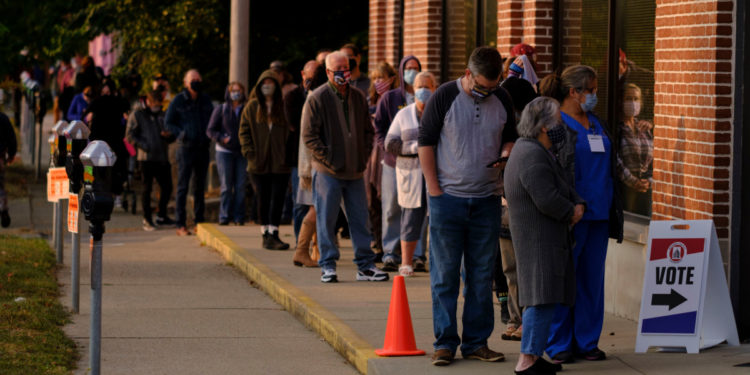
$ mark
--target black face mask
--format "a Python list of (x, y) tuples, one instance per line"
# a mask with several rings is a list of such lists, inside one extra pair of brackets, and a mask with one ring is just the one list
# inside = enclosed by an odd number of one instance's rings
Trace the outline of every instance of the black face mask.
[(202, 83), (203, 82), (195, 80), (197, 81), (191, 81), (190, 84), (190, 88), (195, 92), (200, 92), (202, 88)]
[(349, 64), (350, 70), (355, 70), (358, 66), (356, 60), (357, 59), (351, 58), (349, 60)]
[(303, 86), (305, 90), (310, 90), (312, 83), (312, 79), (308, 79), (310, 78), (303, 80)]

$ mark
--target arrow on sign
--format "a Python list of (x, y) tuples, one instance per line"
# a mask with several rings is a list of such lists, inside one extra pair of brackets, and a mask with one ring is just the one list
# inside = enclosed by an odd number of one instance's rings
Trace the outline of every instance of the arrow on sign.
[(652, 294), (652, 305), (655, 306), (661, 305), (665, 306), (669, 306), (669, 311), (676, 307), (688, 300), (672, 288), (670, 294)]

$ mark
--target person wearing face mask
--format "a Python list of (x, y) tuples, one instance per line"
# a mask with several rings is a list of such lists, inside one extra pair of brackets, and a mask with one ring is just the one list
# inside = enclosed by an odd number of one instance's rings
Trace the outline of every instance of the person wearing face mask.
[(189, 184), (193, 175), (194, 213), (194, 220), (196, 224), (204, 221), (205, 199), (204, 195), (205, 183), (208, 169), (210, 140), (206, 134), (206, 130), (213, 110), (213, 105), (209, 96), (203, 92), (203, 84), (201, 75), (197, 70), (191, 69), (185, 74), (183, 82), (185, 89), (172, 100), (166, 112), (165, 124), (168, 132), (177, 137), (177, 147), (178, 179), (176, 201), (176, 218), (177, 234), (183, 236), (192, 234), (187, 228), (186, 204)]
[(351, 73), (350, 82), (350, 86), (358, 89), (368, 96), (368, 91), (371, 85), (371, 80), (364, 74), (360, 70), (359, 66), (362, 57), (359, 49), (354, 43), (349, 43), (340, 48), (340, 52), (346, 54), (349, 60), (350, 71)]
[[(451, 364), (460, 344), (463, 358), (493, 362), (504, 361), (504, 355), (488, 348), (487, 341), (494, 328), (494, 317), (492, 291), (493, 271), (497, 253), (501, 215), (502, 169), (504, 165), (500, 158), (508, 156), (517, 137), (515, 117), (511, 98), (505, 89), (498, 87), (501, 77), (501, 58), (496, 48), (480, 46), (472, 52), (464, 76), (441, 85), (428, 101), (421, 119), (418, 141), (419, 162), (423, 171), (428, 195), (430, 246), (430, 275), (435, 342), (432, 363), (438, 367)], [(465, 276), (463, 319), (463, 334), (459, 337), (456, 316), (462, 269)]]
[[(147, 231), (153, 231), (157, 225), (169, 225), (175, 222), (167, 216), (167, 205), (171, 197), (173, 187), (170, 172), (171, 168), (168, 155), (169, 144), (174, 141), (174, 137), (164, 128), (164, 113), (162, 109), (162, 93), (153, 89), (146, 97), (146, 107), (134, 111), (128, 119), (127, 128), (127, 140), (137, 148), (137, 159), (141, 166), (143, 177), (144, 190), (142, 196), (143, 218), (143, 228)], [(160, 193), (156, 223), (152, 219), (151, 199), (152, 185), (154, 179), (158, 182)]]
[(393, 67), (387, 62), (383, 61), (378, 64), (373, 72), (370, 73), (371, 83), (368, 92), (368, 98), (370, 114), (374, 116), (379, 100), (387, 92), (400, 86), (400, 82)]
[(401, 209), (401, 225), (400, 232), (402, 255), (402, 259), (398, 274), (407, 277), (413, 276), (414, 271), (412, 258), (416, 248), (418, 240), (426, 241), (426, 226), (427, 206), (425, 189), (417, 152), (418, 144), (419, 122), (422, 116), (425, 105), (436, 88), (436, 81), (434, 75), (428, 72), (420, 72), (414, 80), (415, 98), (415, 103), (409, 105), (397, 113), (390, 127), (385, 141), (386, 151), (397, 156), (396, 165), (397, 199)]
[[(385, 152), (382, 164), (381, 184), (382, 224), (383, 269), (387, 271), (397, 271), (400, 261), (400, 231), (401, 209), (397, 200), (396, 175), (396, 156)], [(399, 79), (402, 85), (385, 93), (377, 105), (374, 122), (377, 146), (383, 149), (386, 136), (393, 120), (399, 110), (414, 102), (414, 80), (421, 67), (419, 60), (414, 55), (407, 55), (401, 61), (399, 68)], [(419, 240), (414, 256), (413, 262), (415, 271), (426, 272), (425, 261), (425, 244)]]
[(237, 225), (244, 225), (245, 215), (245, 190), (247, 161), (241, 152), (238, 134), (240, 118), (246, 99), (244, 86), (238, 82), (231, 82), (227, 87), (225, 93), (225, 102), (214, 109), (205, 134), (216, 143), (215, 150), (217, 168), (221, 184), (220, 197), (219, 225), (228, 225), (230, 221)]
[(335, 225), (342, 201), (349, 223), (354, 253), (354, 262), (357, 266), (356, 281), (385, 281), (389, 279), (388, 275), (374, 265), (375, 255), (370, 247), (371, 235), (367, 223), (366, 195), (363, 177), (363, 173), (372, 148), (373, 131), (364, 93), (349, 86), (347, 80), (349, 67), (347, 55), (340, 52), (333, 52), (326, 57), (327, 84), (319, 87), (309, 94), (303, 109), (301, 124), (302, 134), (301, 138), (311, 155), (313, 198), (316, 216), (318, 246), (320, 251), (321, 283), (337, 283), (336, 263), (339, 258), (339, 250), (335, 242)]
[(242, 153), (247, 160), (247, 171), (251, 174), (258, 199), (258, 217), (260, 221), (264, 248), (270, 250), (286, 250), (290, 246), (279, 238), (279, 228), (286, 190), (289, 183), (290, 169), (287, 163), (286, 152), (290, 129), (284, 114), (281, 86), (273, 70), (266, 70), (260, 76), (253, 90), (255, 94), (242, 111), (239, 127), (239, 137)]
[(615, 184), (615, 176), (621, 169), (616, 150), (606, 129), (599, 118), (592, 112), (597, 103), (597, 75), (593, 68), (583, 65), (567, 67), (559, 77), (553, 77), (548, 88), (549, 92), (561, 99), (561, 118), (567, 129), (559, 134), (548, 134), (554, 146), (559, 161), (577, 192), (587, 203), (586, 211), (582, 219), (573, 228), (575, 243), (573, 254), (576, 276), (576, 299), (574, 307), (558, 306), (552, 325), (546, 352), (555, 363), (570, 363), (577, 357), (587, 360), (603, 360), (607, 355), (597, 347), (602, 328), (604, 311), (604, 277), (607, 248), (610, 237), (622, 242), (623, 228), (622, 202), (618, 184)]
[(520, 305), (525, 306), (523, 314), (524, 329), (522, 334), (520, 356), (515, 368), (515, 374), (554, 374), (563, 367), (547, 362), (543, 357), (551, 323), (558, 305), (572, 306), (575, 301), (575, 275), (572, 252), (572, 236), (569, 228), (581, 220), (585, 211), (585, 203), (569, 182), (566, 173), (550, 150), (553, 146), (549, 134), (562, 128), (559, 104), (554, 98), (542, 97), (530, 102), (523, 111), (518, 127), (519, 138), (514, 147), (506, 168), (504, 178), (504, 187), (510, 214), (510, 228), (516, 247), (520, 250), (515, 258), (518, 268), (518, 291)]
[(624, 209), (647, 216), (651, 216), (650, 201), (651, 195), (650, 191), (652, 183), (653, 141), (652, 125), (649, 121), (643, 120), (638, 117), (641, 112), (641, 90), (637, 85), (630, 83), (625, 86), (620, 125), (620, 153), (624, 166), (621, 178), (623, 185)]

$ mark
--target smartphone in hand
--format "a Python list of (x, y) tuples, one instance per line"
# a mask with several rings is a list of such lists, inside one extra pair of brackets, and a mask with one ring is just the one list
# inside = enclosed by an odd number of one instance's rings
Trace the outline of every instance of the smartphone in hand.
[(500, 158), (486, 165), (487, 168), (493, 168), (495, 164), (500, 163), (506, 162), (508, 161), (508, 157), (500, 157)]

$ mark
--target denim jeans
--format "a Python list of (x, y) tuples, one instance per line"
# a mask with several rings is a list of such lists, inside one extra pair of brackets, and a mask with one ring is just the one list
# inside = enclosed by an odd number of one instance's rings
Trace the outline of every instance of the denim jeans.
[(342, 197), (345, 212), (348, 220), (351, 237), (354, 249), (354, 262), (360, 271), (374, 266), (375, 255), (370, 246), (371, 240), (371, 235), (369, 227), (364, 180), (361, 178), (353, 180), (339, 179), (313, 170), (312, 177), (313, 199), (316, 212), (318, 245), (320, 254), (319, 265), (322, 269), (335, 269), (340, 254), (338, 249), (334, 244), (336, 219), (341, 208)]
[(226, 222), (232, 221), (236, 222), (244, 222), (245, 206), (245, 186), (247, 178), (247, 159), (240, 155), (229, 152), (224, 152), (216, 151), (216, 158), (217, 168), (221, 184), (220, 195), (220, 203), (219, 222)]
[(176, 219), (177, 227), (184, 227), (186, 224), (186, 207), (188, 190), (191, 179), (193, 176), (194, 212), (194, 219), (196, 224), (204, 221), (205, 199), (204, 195), (209, 159), (209, 148), (206, 146), (201, 147), (181, 146), (177, 149), (178, 171), (178, 182), (176, 200)]
[(527, 306), (523, 313), (523, 328), (520, 352), (524, 354), (543, 356), (547, 343), (550, 326), (555, 315), (557, 304), (544, 304), (535, 306)]
[[(382, 232), (383, 260), (392, 259), (397, 263), (401, 263), (400, 252), (401, 218), (401, 209), (397, 198), (396, 169), (384, 163), (382, 165), (381, 188), (382, 216)], [(417, 244), (413, 258), (426, 260), (425, 253), (424, 239), (426, 238), (427, 224), (425, 223), (422, 230), (422, 235)]]
[(294, 198), (293, 209), (293, 226), (296, 240), (299, 236), (300, 228), (301, 228), (302, 222), (307, 213), (309, 209), (309, 206), (301, 204), (296, 201), (296, 197), (299, 186), (299, 180), (298, 169), (295, 167), (293, 167), (291, 173), (291, 181), (292, 197)]
[[(494, 318), (492, 292), (493, 270), (496, 257), (500, 223), (500, 196), (494, 196), (479, 198), (459, 198), (445, 193), (436, 197), (428, 197), (430, 216), (429, 225), (431, 238), (429, 255), (432, 298), (433, 325), (435, 338), (434, 350), (447, 349), (454, 353), (460, 343), (462, 353), (469, 354), (485, 345), (494, 328)], [(461, 280), (462, 258), (465, 270), (464, 307), (462, 316), (463, 333), (460, 339), (457, 330), (457, 302)]]

